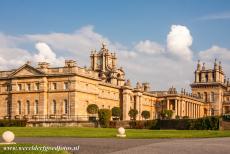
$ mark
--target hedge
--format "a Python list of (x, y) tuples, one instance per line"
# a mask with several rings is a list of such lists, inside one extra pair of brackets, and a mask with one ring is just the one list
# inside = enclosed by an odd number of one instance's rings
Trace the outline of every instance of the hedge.
[(187, 130), (218, 130), (219, 128), (219, 117), (214, 117), (207, 117), (196, 119), (180, 119), (162, 120), (158, 119), (156, 120), (138, 121), (131, 121), (129, 122), (130, 128), (139, 129), (168, 129)]
[(26, 120), (0, 120), (0, 127), (25, 127), (26, 125)]

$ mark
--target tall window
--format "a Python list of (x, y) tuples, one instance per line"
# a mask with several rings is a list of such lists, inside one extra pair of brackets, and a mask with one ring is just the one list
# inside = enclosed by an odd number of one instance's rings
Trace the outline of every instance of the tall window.
[(11, 85), (9, 84), (7, 84), (6, 91), (11, 91)]
[(30, 91), (31, 89), (31, 84), (27, 84), (27, 91)]
[(64, 100), (64, 113), (67, 114), (68, 114), (68, 101), (66, 100)]
[(38, 100), (35, 100), (35, 114), (38, 114)]
[(56, 102), (57, 101), (53, 100), (53, 114), (56, 114)]
[(35, 90), (39, 90), (39, 85), (40, 87), (39, 83), (35, 83)]
[(53, 83), (53, 90), (56, 90), (57, 88), (57, 83)]
[(22, 84), (18, 84), (18, 91), (21, 91), (22, 89)]
[(10, 115), (11, 109), (11, 105), (9, 101), (7, 101), (7, 108), (6, 106), (7, 112), (6, 110), (8, 117)]
[(204, 101), (207, 102), (207, 92), (204, 92)]
[(209, 101), (214, 102), (214, 92), (211, 92), (211, 100)]
[(27, 114), (30, 114), (30, 102), (27, 100), (26, 104), (27, 108)]
[(66, 91), (69, 87), (68, 82), (64, 82), (64, 88)]
[(20, 116), (21, 112), (21, 101), (18, 101), (18, 113)]

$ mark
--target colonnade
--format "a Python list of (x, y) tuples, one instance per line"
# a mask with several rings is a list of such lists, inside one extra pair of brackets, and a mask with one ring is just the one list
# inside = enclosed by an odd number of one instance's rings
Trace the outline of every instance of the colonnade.
[[(184, 100), (172, 99), (167, 99), (167, 108), (168, 110), (173, 110), (175, 114), (175, 116), (177, 115), (181, 117), (188, 116), (186, 117), (193, 118), (198, 118), (204, 116), (201, 113), (202, 107), (201, 109), (201, 105), (194, 102)], [(174, 108), (172, 109), (172, 105), (174, 105)], [(173, 103), (175, 104), (172, 104)]]

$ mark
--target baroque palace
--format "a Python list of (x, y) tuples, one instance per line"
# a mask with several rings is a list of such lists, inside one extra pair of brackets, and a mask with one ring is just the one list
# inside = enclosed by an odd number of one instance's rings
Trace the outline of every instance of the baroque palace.
[(195, 80), (191, 85), (192, 93), (187, 93), (183, 89), (179, 93), (175, 88), (171, 87), (168, 91), (151, 91), (149, 83), (142, 83), (138, 82), (133, 88), (130, 81), (125, 79), (125, 73), (122, 67), (118, 68), (116, 54), (109, 51), (103, 43), (100, 51), (93, 51), (90, 56), (91, 62), (90, 68), (82, 68), (78, 66), (74, 60), (66, 60), (64, 66), (60, 67), (50, 67), (47, 62), (40, 62), (37, 67), (34, 67), (28, 62), (19, 68), (7, 71), (0, 71), (0, 119), (26, 119), (30, 121), (37, 120), (48, 121), (54, 119), (58, 119), (62, 121), (66, 121), (70, 120), (81, 121), (88, 120), (88, 114), (86, 109), (89, 104), (97, 104), (99, 108), (106, 108), (110, 109), (116, 106), (121, 108), (122, 112), (122, 120), (130, 120), (128, 113), (130, 109), (134, 108), (138, 110), (138, 120), (142, 120), (141, 112), (145, 110), (150, 111), (151, 119), (159, 118), (160, 111), (164, 109), (169, 109), (173, 111), (173, 119), (177, 116), (181, 118), (185, 116), (192, 118), (196, 118), (213, 115), (219, 115), (230, 112), (230, 87), (229, 83), (226, 79), (220, 63), (214, 62), (214, 69), (206, 69), (204, 62), (202, 67), (199, 61), (195, 73)]

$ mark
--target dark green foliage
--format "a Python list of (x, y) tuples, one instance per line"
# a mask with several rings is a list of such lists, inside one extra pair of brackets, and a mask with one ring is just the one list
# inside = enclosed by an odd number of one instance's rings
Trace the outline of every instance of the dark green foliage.
[(99, 122), (101, 126), (102, 127), (107, 128), (105, 127), (109, 127), (110, 120), (112, 115), (111, 110), (107, 109), (100, 109), (98, 112)]
[(99, 109), (97, 105), (95, 104), (89, 104), (87, 108), (87, 112), (90, 114), (94, 114), (98, 113), (98, 109)]
[(143, 111), (142, 111), (141, 115), (145, 120), (150, 118), (150, 112), (145, 110)]
[(115, 118), (119, 119), (121, 115), (121, 109), (118, 107), (113, 107), (112, 110), (112, 116), (117, 117)]
[(223, 115), (222, 118), (224, 121), (230, 121), (230, 114), (225, 114), (227, 115)]
[(146, 129), (168, 129), (187, 130), (218, 130), (219, 128), (219, 117), (212, 116), (214, 117), (207, 117), (196, 119), (168, 119), (164, 120), (158, 119), (154, 120), (142, 121), (130, 121), (129, 126), (130, 124), (130, 128), (141, 129), (145, 128)]
[(0, 120), (0, 127), (25, 127), (26, 125), (26, 120)]
[(130, 117), (132, 120), (136, 120), (136, 115), (137, 117), (138, 111), (135, 109), (130, 109), (129, 113), (128, 113)]
[(171, 110), (163, 110), (161, 113), (162, 120), (163, 119), (171, 119), (173, 114), (173, 111)]

